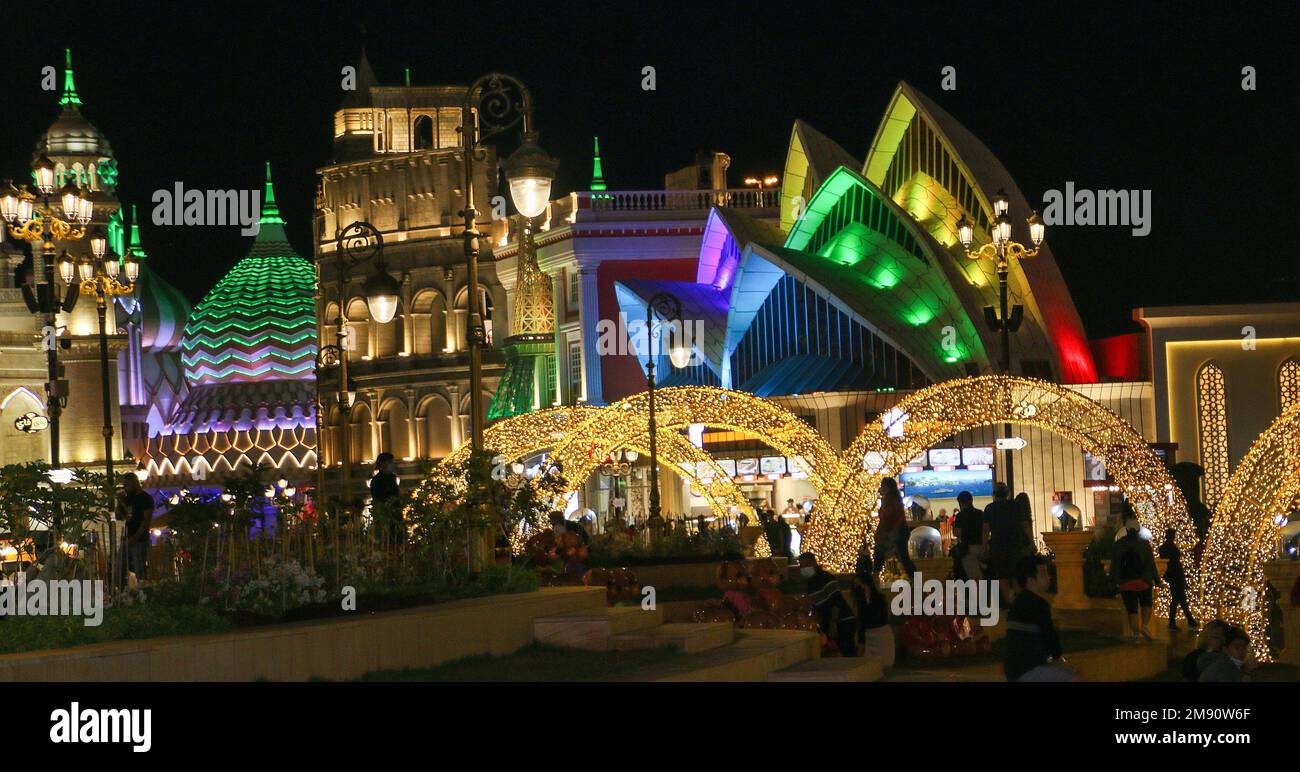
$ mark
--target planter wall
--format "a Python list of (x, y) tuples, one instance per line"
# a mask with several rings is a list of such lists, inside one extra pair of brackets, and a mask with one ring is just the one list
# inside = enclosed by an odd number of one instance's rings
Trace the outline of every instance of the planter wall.
[(533, 618), (605, 606), (604, 588), (544, 588), (535, 592), (454, 601), (436, 605), (374, 614), (359, 612), (357, 617), (306, 622), (210, 635), (182, 636), (128, 641), (0, 656), (0, 681), (248, 681), (252, 680), (303, 681), (318, 678), (337, 680), (356, 678), (372, 670), (431, 667), (467, 656), (486, 654), (505, 655), (531, 643)]

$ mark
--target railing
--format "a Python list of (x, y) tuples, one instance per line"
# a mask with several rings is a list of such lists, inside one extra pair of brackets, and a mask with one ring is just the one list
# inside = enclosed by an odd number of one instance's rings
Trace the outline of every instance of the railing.
[(589, 209), (593, 211), (701, 211), (716, 206), (723, 206), (746, 209), (775, 208), (779, 203), (779, 191), (743, 188), (722, 190), (656, 190), (634, 191), (583, 191), (577, 193), (579, 209)]

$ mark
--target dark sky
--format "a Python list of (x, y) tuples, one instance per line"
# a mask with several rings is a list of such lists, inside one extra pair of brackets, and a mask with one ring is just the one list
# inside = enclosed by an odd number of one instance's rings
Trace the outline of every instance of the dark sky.
[[(371, 60), (382, 82), (398, 86), (407, 65), (416, 84), (464, 83), (492, 69), (518, 74), (534, 91), (543, 146), (563, 161), (556, 190), (586, 187), (591, 135), (600, 135), (608, 184), (616, 189), (661, 188), (663, 172), (689, 163), (696, 150), (719, 149), (733, 156), (732, 183), (749, 174), (780, 171), (792, 121), (802, 117), (862, 159), (897, 80), (907, 80), (942, 105), (996, 153), (1032, 201), (1072, 179), (1079, 188), (1152, 189), (1152, 233), (1135, 239), (1127, 228), (1057, 227), (1048, 236), (1091, 336), (1126, 331), (1132, 306), (1300, 299), (1296, 253), (1297, 81), (1293, 34), (1300, 26), (1295, 3), (1133, 9), (1131, 4), (961, 4), (950, 9), (920, 10), (922, 4), (862, 3), (857, 10), (789, 1), (775, 4), (535, 3), (513, 7), (476, 3), (468, 24), (460, 3), (261, 3), (249, 7), (140, 4), (104, 15), (98, 3), (66, 25), (66, 37), (43, 38), (27, 25), (11, 30), (0, 50), (6, 93), (0, 118), (0, 176), (26, 179), (32, 143), (57, 115), (56, 97), (39, 89), (40, 67), (62, 64), (62, 47), (71, 45), (84, 114), (110, 139), (121, 166), (119, 196), (146, 209), (152, 192), (181, 180), (190, 189), (257, 187), (265, 158), (272, 162), (280, 204), (295, 246), (307, 256), (315, 170), (329, 159), (333, 112), (341, 98), (340, 67), (355, 61), (365, 25)], [(145, 222), (142, 233), (153, 267), (197, 300), (249, 247), (234, 227), (155, 227)], [(957, 67), (958, 90), (940, 91), (940, 69)], [(657, 91), (641, 91), (641, 67), (657, 67)], [(1244, 65), (1258, 69), (1258, 91), (1240, 89)], [(61, 12), (76, 5), (54, 3), (47, 10)]]

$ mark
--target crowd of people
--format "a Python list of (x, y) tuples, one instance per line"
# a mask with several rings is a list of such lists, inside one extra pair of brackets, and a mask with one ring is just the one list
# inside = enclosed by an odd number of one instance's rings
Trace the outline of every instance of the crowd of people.
[[(992, 502), (981, 511), (968, 490), (959, 493), (953, 518), (941, 520), (940, 534), (953, 561), (953, 579), (996, 580), (1007, 610), (1004, 673), (1008, 681), (1073, 681), (1077, 676), (1064, 657), (1060, 637), (1051, 614), (1051, 560), (1035, 548), (1032, 514), (1027, 494), (1011, 497), (1005, 483), (995, 484)], [(889, 668), (896, 657), (887, 596), (877, 586), (877, 575), (891, 558), (896, 559), (910, 580), (916, 569), (909, 554), (909, 529), (903, 499), (895, 480), (884, 477), (879, 488), (880, 506), (873, 550), (861, 547), (853, 576), (846, 584), (819, 565), (815, 554), (806, 551), (797, 559), (821, 632), (843, 656), (878, 655)], [(1198, 629), (1187, 599), (1185, 572), (1173, 529), (1167, 529), (1157, 555), (1168, 562), (1163, 577), (1158, 572), (1155, 551), (1143, 533), (1135, 512), (1126, 502), (1123, 520), (1111, 553), (1111, 576), (1120, 593), (1134, 641), (1153, 640), (1150, 628), (1154, 590), (1162, 579), (1169, 592), (1169, 628), (1178, 630), (1176, 614), (1180, 609), (1190, 629)], [(1184, 679), (1199, 682), (1248, 680), (1253, 666), (1248, 657), (1250, 638), (1244, 630), (1217, 620), (1206, 625), (1193, 652), (1183, 662)], [(779, 519), (761, 514), (774, 554), (789, 544)]]

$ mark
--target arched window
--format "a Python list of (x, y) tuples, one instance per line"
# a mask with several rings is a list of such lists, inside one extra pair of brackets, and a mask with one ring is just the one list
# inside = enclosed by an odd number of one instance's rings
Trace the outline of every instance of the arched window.
[(1213, 510), (1225, 490), (1229, 477), (1228, 428), (1226, 414), (1226, 382), (1222, 369), (1213, 362), (1207, 362), (1198, 372), (1196, 378), (1198, 435), (1202, 465), (1205, 471), (1204, 484), (1206, 504)]
[(433, 122), (430, 116), (426, 115), (421, 115), (416, 117), (413, 125), (414, 139), (414, 150), (432, 149), (433, 145)]
[(1300, 401), (1300, 363), (1294, 356), (1284, 361), (1279, 369), (1278, 378), (1279, 404), (1280, 412), (1285, 412)]
[(349, 303), (347, 309), (349, 332), (347, 342), (349, 361), (355, 361), (370, 357), (370, 320), (368, 308), (364, 299), (354, 298)]
[(452, 429), (450, 404), (440, 395), (432, 395), (424, 401), (421, 411), (424, 435), (424, 446), (422, 453), (426, 458), (437, 459), (445, 457), (452, 451)]
[(441, 294), (432, 289), (426, 289), (417, 293), (413, 299), (411, 318), (414, 354), (442, 354), (447, 347), (446, 334), (446, 304)]
[(398, 460), (415, 456), (414, 449), (410, 447), (410, 436), (408, 426), (408, 411), (405, 403), (397, 398), (385, 402), (381, 415), (382, 429), (381, 436), (382, 450), (392, 453)]
[[(463, 320), (458, 324), (457, 335), (457, 350), (462, 351), (467, 350), (469, 322), (468, 315), (468, 288), (464, 287), (458, 292), (455, 305), (456, 309), (462, 311)], [(492, 347), (494, 338), (493, 319), (493, 302), (491, 296), (481, 284), (479, 288), (480, 308), (483, 321), (485, 336), (485, 346)]]

